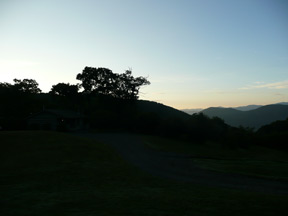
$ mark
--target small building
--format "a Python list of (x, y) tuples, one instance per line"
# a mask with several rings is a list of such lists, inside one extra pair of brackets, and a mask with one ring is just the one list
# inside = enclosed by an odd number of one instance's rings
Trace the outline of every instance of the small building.
[(27, 127), (28, 129), (37, 130), (44, 130), (65, 131), (75, 131), (80, 130), (87, 129), (87, 126), (85, 116), (81, 113), (68, 110), (67, 110), (45, 109), (44, 110), (37, 113), (31, 115), (27, 118), (26, 119)]

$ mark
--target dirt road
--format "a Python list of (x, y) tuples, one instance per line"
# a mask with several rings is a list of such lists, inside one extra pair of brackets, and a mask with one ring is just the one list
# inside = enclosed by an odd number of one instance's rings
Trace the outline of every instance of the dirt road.
[(187, 155), (172, 153), (160, 152), (147, 147), (137, 135), (112, 133), (102, 134), (82, 134), (80, 135), (103, 142), (108, 144), (118, 151), (123, 158), (135, 166), (155, 176), (182, 181), (213, 186), (248, 190), (259, 191), (267, 193), (288, 194), (288, 182), (284, 181), (279, 181), (253, 177), (237, 174), (221, 173), (219, 172), (202, 169), (194, 165), (193, 160)]

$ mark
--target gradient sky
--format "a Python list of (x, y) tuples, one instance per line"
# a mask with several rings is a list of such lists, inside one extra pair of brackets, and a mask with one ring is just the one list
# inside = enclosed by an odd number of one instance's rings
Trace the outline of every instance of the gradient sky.
[(43, 92), (48, 92), (52, 85), (62, 82), (77, 83), (76, 76), (85, 66), (98, 67), (106, 67), (117, 73), (121, 73), (132, 67), (134, 76), (147, 76), (152, 84), (141, 89), (140, 99), (153, 100), (177, 108), (204, 108), (212, 106), (235, 106), (251, 104), (267, 104), (288, 101), (288, 0), (282, 0), (95, 0), (0, 0), (0, 82), (12, 82), (13, 78), (31, 78), (37, 80)]

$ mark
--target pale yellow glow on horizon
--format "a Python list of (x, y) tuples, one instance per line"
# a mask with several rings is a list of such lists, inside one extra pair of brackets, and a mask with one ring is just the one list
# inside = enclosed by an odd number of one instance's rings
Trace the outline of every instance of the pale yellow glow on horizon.
[[(153, 101), (179, 109), (193, 109), (213, 107), (231, 107), (244, 106), (253, 104), (260, 105), (264, 105), (288, 101), (288, 94), (284, 94), (287, 88), (287, 81), (268, 83), (257, 83), (244, 88), (226, 89), (210, 89), (209, 90), (209, 85), (205, 85), (205, 79), (190, 79), (188, 83), (183, 82), (190, 77), (186, 76), (182, 83), (180, 79), (177, 79), (175, 84), (172, 79), (168, 79), (154, 82), (149, 86), (144, 86), (140, 91), (140, 99)], [(71, 72), (67, 73), (57, 73), (55, 69), (62, 71), (56, 65), (42, 64), (27, 60), (2, 60), (0, 62), (0, 82), (4, 82), (13, 83), (13, 79), (25, 79), (23, 78), (35, 79), (39, 84), (39, 88), (44, 92), (49, 92), (52, 86), (58, 83), (62, 82), (74, 84), (79, 82), (76, 79), (76, 74), (81, 71), (81, 68), (71, 68)], [(46, 76), (42, 76), (45, 70)], [(208, 86), (206, 89), (202, 86)]]
[(216, 93), (199, 92), (198, 95), (194, 95), (192, 98), (186, 95), (184, 97), (180, 95), (174, 95), (173, 97), (169, 97), (165, 94), (152, 97), (147, 97), (142, 99), (154, 101), (161, 103), (165, 105), (170, 106), (177, 109), (203, 109), (211, 107), (234, 107), (252, 105), (265, 105), (288, 101), (288, 95), (278, 94), (275, 92), (267, 92), (263, 90), (262, 91), (258, 90), (252, 90), (248, 91), (240, 92), (236, 91), (232, 93), (224, 93), (220, 94), (216, 92)]

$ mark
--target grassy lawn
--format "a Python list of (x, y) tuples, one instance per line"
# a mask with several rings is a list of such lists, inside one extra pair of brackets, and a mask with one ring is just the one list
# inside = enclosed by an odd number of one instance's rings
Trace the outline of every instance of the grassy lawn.
[(105, 215), (169, 215), (173, 216), (188, 215), (198, 216), (213, 215), (232, 215), (236, 216), (251, 215), (287, 215), (287, 209), (288, 195), (274, 195), (262, 193), (210, 187), (172, 181), (154, 177), (137, 169), (120, 158), (116, 152), (105, 144), (67, 134), (48, 132), (0, 132), (0, 211), (1, 215), (10, 216), (26, 215), (33, 216), (48, 216)]
[(223, 172), (234, 173), (238, 173), (251, 176), (255, 176), (265, 178), (281, 180), (282, 179), (288, 181), (288, 162), (285, 163), (274, 161), (248, 160), (249, 159), (241, 160), (236, 160), (232, 161), (222, 160), (200, 159), (195, 159), (194, 161), (199, 167), (212, 170)]
[(191, 155), (193, 160), (199, 167), (222, 172), (237, 173), (253, 176), (274, 179), (281, 179), (288, 180), (288, 152), (284, 152), (257, 146), (252, 146), (245, 149), (241, 148), (235, 149), (230, 149), (226, 146), (222, 146), (218, 144), (211, 143), (201, 144), (194, 144), (157, 137), (150, 136), (146, 136), (142, 138), (148, 147), (163, 151), (183, 153)]

